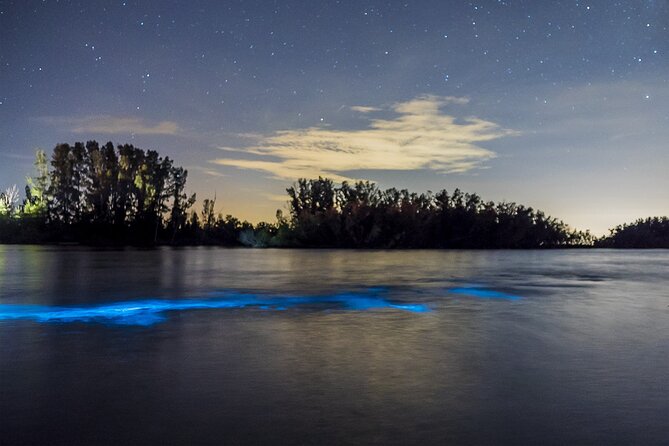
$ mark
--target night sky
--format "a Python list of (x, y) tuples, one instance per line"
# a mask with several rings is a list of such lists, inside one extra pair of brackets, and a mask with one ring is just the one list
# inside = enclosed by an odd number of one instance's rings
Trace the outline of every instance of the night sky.
[(97, 139), (157, 150), (189, 170), (189, 189), (202, 198), (217, 196), (217, 210), (254, 221), (273, 220), (276, 209), (284, 207), (285, 188), (299, 177), (329, 176), (338, 180), (370, 179), (384, 188), (394, 186), (418, 191), (460, 188), (491, 200), (509, 200), (540, 208), (577, 228), (601, 234), (617, 224), (669, 211), (669, 1), (372, 1), (0, 1), (0, 187), (24, 186), (38, 146), (50, 153), (56, 143)]

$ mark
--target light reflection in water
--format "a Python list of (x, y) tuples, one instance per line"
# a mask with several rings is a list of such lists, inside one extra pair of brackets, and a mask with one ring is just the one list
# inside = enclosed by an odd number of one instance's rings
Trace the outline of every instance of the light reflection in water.
[(233, 293), (223, 293), (224, 297), (208, 299), (181, 299), (169, 300), (153, 299), (126, 301), (108, 304), (85, 306), (15, 305), (0, 305), (0, 320), (32, 320), (38, 322), (105, 322), (122, 325), (137, 325), (148, 326), (165, 320), (164, 312), (203, 309), (224, 309), (252, 307), (269, 310), (283, 310), (289, 307), (315, 305), (324, 306), (328, 308), (334, 307), (358, 311), (387, 308), (419, 313), (430, 311), (427, 306), (419, 304), (406, 304), (394, 303), (376, 295), (383, 290), (372, 288), (362, 293), (346, 293), (318, 296), (278, 296), (268, 297), (260, 295)]
[(518, 300), (522, 298), (519, 296), (485, 288), (474, 286), (470, 286), (468, 287), (462, 287), (452, 288), (448, 290), (450, 293), (459, 294), (480, 298), (487, 299)]
[[(665, 250), (427, 251), (244, 250), (205, 248), (103, 251), (75, 248), (0, 246), (0, 311), (20, 309), (15, 304), (49, 309), (109, 309), (114, 303), (136, 312), (145, 301), (180, 303), (247, 302), (241, 309), (162, 309), (140, 312), (136, 319), (85, 316), (94, 323), (38, 323), (33, 319), (0, 322), (0, 444), (274, 444), (581, 444), (667, 444), (667, 371), (669, 367), (669, 252)], [(414, 313), (393, 308), (351, 312), (340, 293), (396, 304), (428, 305), (430, 313)], [(151, 328), (115, 324), (141, 321)], [(516, 301), (498, 293), (521, 297)]]

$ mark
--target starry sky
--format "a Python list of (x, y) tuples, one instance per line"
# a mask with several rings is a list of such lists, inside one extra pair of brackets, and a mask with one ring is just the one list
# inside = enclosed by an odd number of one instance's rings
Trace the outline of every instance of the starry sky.
[(188, 188), (202, 198), (217, 196), (217, 211), (253, 221), (273, 220), (276, 209), (285, 208), (285, 188), (299, 177), (327, 176), (339, 180), (370, 179), (384, 188), (393, 186), (418, 191), (461, 188), (493, 201), (514, 201), (544, 210), (577, 228), (602, 235), (615, 225), (642, 217), (669, 213), (669, 0), (621, 1), (605, 0), (407, 1), (269, 1), (0, 0), (0, 187), (24, 185), (38, 147), (50, 152), (56, 143), (97, 139), (157, 150), (189, 170)]

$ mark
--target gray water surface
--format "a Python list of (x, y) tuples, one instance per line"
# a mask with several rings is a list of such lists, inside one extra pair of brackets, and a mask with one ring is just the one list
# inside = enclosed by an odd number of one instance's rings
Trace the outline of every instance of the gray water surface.
[(199, 248), (143, 250), (99, 250), (71, 248), (0, 246), (0, 444), (540, 444), (669, 444), (669, 251), (556, 250), (552, 251), (414, 251), (266, 250)]

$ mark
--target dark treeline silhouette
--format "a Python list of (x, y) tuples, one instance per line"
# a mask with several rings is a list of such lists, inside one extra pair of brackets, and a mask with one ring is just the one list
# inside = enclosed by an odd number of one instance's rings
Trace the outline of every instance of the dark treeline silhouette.
[[(36, 153), (36, 175), (28, 179), (25, 191), (25, 200), (20, 205), (16, 186), (0, 194), (0, 242), (38, 243), (67, 242), (92, 244), (151, 245), (162, 243), (179, 243), (183, 239), (193, 243), (200, 242), (202, 237), (197, 217), (188, 212), (195, 202), (195, 195), (188, 196), (185, 190), (188, 171), (174, 165), (170, 158), (161, 156), (154, 150), (145, 151), (128, 144), (115, 146), (110, 141), (101, 147), (95, 140), (85, 143), (59, 144), (55, 147), (49, 164), (45, 153), (41, 150)], [(230, 240), (237, 244), (238, 235), (232, 238), (219, 239), (219, 243)]]
[(351, 184), (345, 182), (338, 187), (331, 180), (320, 178), (316, 180), (301, 179), (288, 190), (291, 219), (290, 223), (292, 242), (298, 246), (364, 248), (548, 248), (589, 245), (593, 238), (587, 233), (573, 231), (564, 223), (531, 208), (513, 203), (483, 201), (477, 194), (464, 193), (458, 189), (449, 194), (445, 189), (437, 193), (416, 194), (405, 190), (390, 189), (381, 190), (373, 183), (362, 181)]
[(665, 217), (653, 217), (651, 218), (641, 219), (629, 224), (620, 225), (615, 228), (610, 230), (610, 235), (597, 240), (595, 244), (596, 247), (619, 248), (669, 248), (669, 218)]
[(0, 193), (0, 243), (78, 243), (96, 245), (213, 245), (267, 247), (405, 248), (525, 248), (596, 247), (668, 247), (668, 218), (653, 218), (615, 228), (609, 236), (597, 240), (588, 233), (573, 230), (564, 223), (537, 210), (514, 203), (484, 201), (477, 195), (460, 191), (416, 194), (407, 190), (381, 189), (367, 181), (337, 185), (330, 178), (300, 179), (287, 190), (288, 217), (278, 210), (276, 222), (252, 224), (229, 215), (215, 214), (216, 197), (203, 200), (201, 212), (192, 210), (197, 198), (186, 193), (187, 171), (152, 150), (145, 151), (128, 144), (115, 146), (110, 142), (102, 146), (95, 142), (56, 145), (49, 163), (45, 152), (37, 150), (34, 176), (27, 179), (25, 198), (21, 203), (16, 185)]

